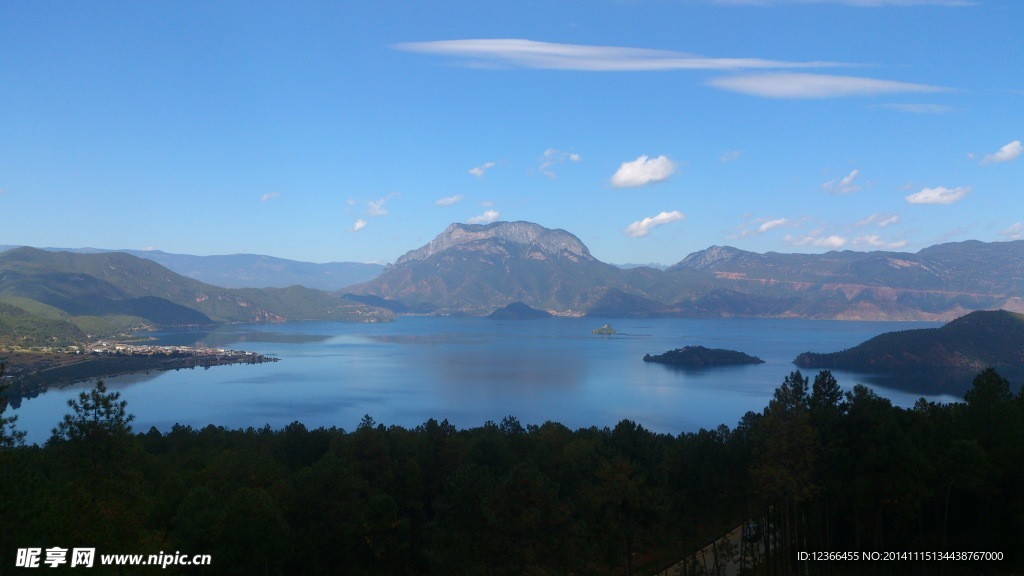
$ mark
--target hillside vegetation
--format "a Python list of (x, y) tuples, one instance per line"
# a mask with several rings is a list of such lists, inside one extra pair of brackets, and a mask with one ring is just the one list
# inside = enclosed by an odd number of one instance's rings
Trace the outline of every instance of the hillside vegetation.
[(291, 320), (387, 321), (394, 317), (391, 312), (355, 302), (346, 301), (328, 293), (299, 286), (277, 289), (226, 289), (210, 285), (176, 274), (154, 262), (121, 253), (86, 254), (46, 251), (25, 247), (0, 253), (0, 301), (7, 304), (5, 319), (11, 329), (0, 331), (0, 339), (15, 340), (30, 332), (63, 338), (74, 334), (63, 323), (74, 326), (86, 335), (101, 336), (145, 328), (212, 325), (225, 322), (277, 322)]
[(989, 367), (1024, 367), (1024, 315), (1001, 310), (972, 312), (939, 328), (907, 330), (882, 334), (850, 349), (832, 353), (803, 353), (794, 360), (795, 365), (805, 368), (840, 369), (865, 372), (874, 371), (895, 371), (913, 369), (942, 369), (977, 370)]

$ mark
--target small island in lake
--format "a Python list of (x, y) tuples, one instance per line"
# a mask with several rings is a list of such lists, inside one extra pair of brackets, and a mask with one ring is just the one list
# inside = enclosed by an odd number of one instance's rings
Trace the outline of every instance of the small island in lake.
[(609, 324), (605, 324), (599, 328), (592, 330), (592, 334), (603, 335), (613, 335), (617, 333)]
[(552, 317), (550, 313), (546, 311), (533, 308), (521, 301), (518, 301), (496, 310), (487, 317), (492, 319), (513, 320), (522, 320), (544, 318)]
[(701, 346), (687, 346), (682, 348), (671, 350), (662, 354), (653, 356), (648, 354), (642, 359), (646, 362), (655, 362), (677, 366), (697, 368), (752, 364), (762, 364), (764, 360), (738, 351), (722, 349), (711, 349)]

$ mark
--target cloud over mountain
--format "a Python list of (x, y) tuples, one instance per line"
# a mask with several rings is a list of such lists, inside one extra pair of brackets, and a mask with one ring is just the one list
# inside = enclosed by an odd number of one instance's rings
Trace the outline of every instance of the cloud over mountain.
[(683, 214), (677, 211), (665, 212), (664, 211), (653, 217), (649, 217), (632, 223), (622, 232), (627, 235), (635, 238), (647, 236), (652, 228), (681, 220), (685, 218)]

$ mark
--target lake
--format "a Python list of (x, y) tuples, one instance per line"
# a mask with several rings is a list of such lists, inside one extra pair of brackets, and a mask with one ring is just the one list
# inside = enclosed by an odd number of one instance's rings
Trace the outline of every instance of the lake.
[[(562, 318), (520, 321), (451, 317), (402, 317), (392, 324), (367, 324), (320, 322), (226, 326), (211, 332), (172, 332), (155, 334), (159, 344), (204, 345), (247, 350), (279, 357), (281, 362), (132, 375), (106, 379), (109, 389), (120, 391), (139, 433), (154, 426), (165, 432), (177, 422), (199, 428), (211, 424), (232, 428), (271, 426), (278, 429), (296, 420), (311, 428), (321, 426), (354, 429), (366, 413), (382, 424), (415, 427), (433, 417), (466, 429), (514, 415), (523, 425), (557, 421), (571, 428), (612, 426), (628, 418), (654, 431), (675, 434), (726, 425), (733, 428), (746, 411), (761, 411), (785, 376), (797, 368), (790, 363), (800, 352), (835, 352), (887, 331), (940, 326), (936, 323), (857, 322), (778, 319), (624, 319)], [(25, 400), (12, 414), (19, 416), (16, 428), (28, 432), (28, 442), (43, 442), (68, 410), (67, 401), (93, 385), (85, 382)], [(642, 361), (644, 354), (657, 354), (687, 345), (734, 349), (763, 358), (765, 364), (692, 371)], [(900, 406), (910, 406), (922, 395), (873, 386), (876, 392)], [(834, 371), (844, 390), (866, 381), (864, 376)], [(590, 334), (607, 321), (618, 331), (613, 337)], [(961, 396), (925, 395), (930, 401), (961, 401)]]

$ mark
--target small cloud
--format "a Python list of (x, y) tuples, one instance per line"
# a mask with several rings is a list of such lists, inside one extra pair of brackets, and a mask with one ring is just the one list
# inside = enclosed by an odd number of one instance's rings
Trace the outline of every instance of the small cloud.
[(753, 74), (721, 77), (710, 80), (708, 84), (714, 87), (755, 96), (784, 99), (810, 99), (920, 92), (926, 93), (948, 91), (945, 87), (860, 77), (785, 72), (781, 73)]
[(890, 103), (888, 104), (881, 104), (873, 107), (879, 109), (886, 109), (899, 111), (907, 113), (918, 114), (931, 114), (933, 115), (951, 113), (955, 109), (950, 106), (935, 104), (911, 103)]
[(267, 193), (261, 195), (260, 202), (265, 202), (279, 197), (281, 193), (275, 192)]
[(570, 153), (549, 148), (543, 153), (539, 163), (538, 170), (542, 173), (553, 179), (557, 177), (555, 173), (551, 168), (556, 165), (561, 164), (567, 161), (573, 162), (577, 162), (581, 161), (581, 156), (577, 153)]
[(478, 177), (482, 177), (486, 171), (495, 166), (496, 162), (490, 161), (492, 162), (487, 162), (479, 166), (472, 168), (467, 172), (470, 174)]
[(758, 233), (763, 233), (788, 223), (788, 220), (785, 218), (777, 218), (779, 219), (770, 220), (765, 222), (760, 225), (758, 229)]
[(996, 153), (985, 156), (981, 162), (983, 164), (1006, 162), (1013, 160), (1020, 156), (1024, 151), (1024, 147), (1019, 140), (1008, 143), (999, 149)]
[(664, 211), (653, 217), (649, 217), (642, 220), (631, 223), (627, 228), (623, 230), (624, 234), (635, 238), (647, 236), (652, 228), (681, 220), (685, 218), (683, 214), (677, 211), (665, 212)]
[(795, 237), (788, 235), (782, 240), (788, 244), (799, 246), (810, 246), (837, 249), (843, 247), (846, 243), (846, 239), (837, 235), (821, 236), (821, 229), (811, 232), (801, 237)]
[(741, 157), (741, 152), (736, 150), (726, 152), (719, 157), (719, 161), (723, 163), (732, 162), (737, 160)]
[(361, 230), (366, 227), (367, 221), (360, 219), (358, 219), (353, 225), (350, 229), (353, 232), (357, 232)]
[(852, 243), (854, 247), (866, 247), (878, 249), (894, 250), (905, 247), (908, 243), (904, 240), (898, 241), (884, 241), (877, 235), (866, 235), (861, 237), (854, 239)]
[(839, 180), (830, 180), (822, 185), (822, 189), (835, 194), (848, 194), (856, 192), (860, 190), (860, 186), (855, 184), (854, 181), (859, 173), (859, 169), (854, 169), (849, 175)]
[(384, 208), (384, 204), (397, 195), (397, 193), (391, 193), (384, 197), (375, 201), (367, 201), (367, 214), (371, 216), (380, 217), (388, 215), (388, 211)]
[(488, 224), (497, 221), (500, 216), (499, 212), (494, 210), (487, 210), (482, 214), (469, 218), (466, 223), (475, 224)]
[(463, 195), (454, 195), (452, 196), (445, 197), (436, 201), (436, 205), (445, 207), (453, 205), (457, 203), (463, 199)]
[(611, 178), (611, 184), (616, 187), (639, 187), (651, 183), (663, 181), (675, 173), (676, 165), (664, 155), (650, 159), (645, 154), (630, 162), (624, 162)]
[(876, 213), (860, 221), (855, 224), (856, 227), (875, 226), (882, 228), (898, 223), (900, 219), (899, 215), (890, 214)]
[(736, 233), (728, 236), (725, 238), (732, 240), (754, 237), (780, 227), (798, 227), (799, 223), (787, 218), (777, 218), (773, 219), (763, 218), (752, 218), (749, 214), (744, 216), (745, 222), (736, 227)]
[(1024, 223), (1016, 222), (1008, 228), (1000, 232), (1000, 235), (1011, 240), (1020, 240), (1024, 239)]
[(905, 197), (906, 201), (913, 204), (951, 204), (963, 198), (971, 192), (972, 188), (968, 186), (951, 189), (943, 187), (929, 188), (925, 188), (918, 192)]

